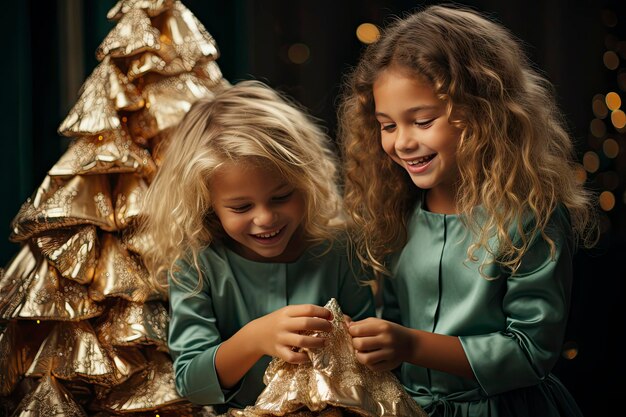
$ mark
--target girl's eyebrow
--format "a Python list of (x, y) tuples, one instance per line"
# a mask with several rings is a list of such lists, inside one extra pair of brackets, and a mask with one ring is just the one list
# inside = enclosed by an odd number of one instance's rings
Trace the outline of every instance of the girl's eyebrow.
[[(435, 109), (439, 107), (438, 105), (419, 105), (421, 106), (416, 106), (405, 110), (402, 114), (412, 114), (421, 111), (430, 110)], [(377, 117), (389, 117), (386, 113), (377, 111), (375, 113), (376, 118)]]
[[(246, 196), (238, 196), (234, 197), (221, 199), (223, 203), (233, 203), (233, 202), (249, 200), (250, 198)], [(287, 182), (283, 182), (272, 189), (271, 188), (270, 193), (276, 192), (284, 188), (290, 184)]]

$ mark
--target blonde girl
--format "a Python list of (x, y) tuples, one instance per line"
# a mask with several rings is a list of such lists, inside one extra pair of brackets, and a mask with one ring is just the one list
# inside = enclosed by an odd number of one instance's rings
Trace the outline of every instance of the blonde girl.
[(261, 82), (252, 80), (240, 82), (209, 99), (194, 104), (173, 135), (159, 171), (147, 194), (145, 231), (154, 241), (145, 261), (168, 289), (171, 313), (168, 344), (173, 358), (177, 390), (194, 403), (212, 405), (220, 412), (253, 404), (264, 387), (262, 377), (271, 357), (278, 357), (290, 363), (301, 363), (309, 359), (300, 349), (323, 346), (324, 338), (306, 336), (307, 332), (330, 331), (330, 312), (321, 306), (334, 297), (348, 315), (360, 318), (375, 315), (371, 290), (360, 283), (360, 270), (352, 264), (342, 237), (341, 204), (336, 184), (337, 165), (328, 138), (309, 115), (294, 102)]

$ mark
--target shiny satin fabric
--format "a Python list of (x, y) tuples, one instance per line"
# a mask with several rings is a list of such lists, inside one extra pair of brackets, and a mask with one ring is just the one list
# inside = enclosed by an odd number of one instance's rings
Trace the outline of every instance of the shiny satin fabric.
[(231, 409), (226, 416), (252, 417), (265, 416), (321, 416), (320, 412), (339, 408), (346, 415), (354, 415), (366, 417), (398, 416), (427, 417), (426, 413), (411, 399), (395, 376), (390, 372), (377, 372), (371, 370), (357, 361), (345, 321), (337, 301), (333, 298), (324, 306), (333, 313), (333, 328), (331, 332), (314, 334), (328, 338), (324, 348), (306, 350), (311, 363), (294, 365), (277, 358), (272, 360), (266, 370), (264, 378), (266, 388), (259, 396), (254, 406), (249, 406), (242, 410)]
[(17, 408), (12, 415), (22, 417), (47, 417), (51, 416), (76, 417), (86, 417), (87, 415), (80, 405), (74, 401), (71, 394), (53, 377), (48, 374), (41, 378), (37, 387), (26, 395), (19, 404)]
[(112, 195), (114, 202), (115, 219), (118, 229), (122, 230), (129, 226), (142, 212), (142, 203), (146, 192), (148, 188), (148, 183), (142, 176), (131, 174), (120, 174), (118, 178), (114, 189)]

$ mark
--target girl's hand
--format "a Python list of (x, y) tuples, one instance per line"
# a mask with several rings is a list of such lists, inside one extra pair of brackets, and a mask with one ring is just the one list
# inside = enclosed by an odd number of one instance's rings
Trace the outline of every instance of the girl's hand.
[(359, 321), (349, 323), (349, 332), (353, 339), (353, 346), (356, 350), (356, 357), (358, 361), (373, 370), (380, 371), (385, 371), (392, 370), (411, 357), (411, 353), (413, 349), (413, 338), (410, 330), (398, 324), (380, 319), (372, 317)]
[(310, 304), (286, 306), (269, 314), (259, 318), (250, 323), (254, 328), (254, 339), (250, 343), (256, 343), (263, 354), (278, 357), (289, 363), (303, 363), (309, 361), (308, 355), (300, 348), (320, 348), (324, 346), (325, 338), (309, 336), (302, 333), (313, 332), (329, 332), (333, 329), (330, 321), (333, 315), (328, 309)]

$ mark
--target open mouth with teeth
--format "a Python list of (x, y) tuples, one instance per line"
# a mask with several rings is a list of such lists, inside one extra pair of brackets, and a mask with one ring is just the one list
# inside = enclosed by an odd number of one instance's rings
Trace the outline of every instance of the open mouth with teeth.
[(406, 163), (410, 166), (421, 166), (425, 165), (433, 159), (438, 154), (435, 153), (428, 155), (409, 161)]
[(277, 237), (282, 231), (284, 227), (280, 229), (265, 233), (254, 234), (250, 235), (257, 239), (264, 240), (272, 240), (272, 239)]

